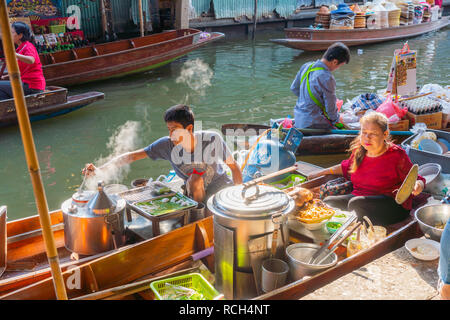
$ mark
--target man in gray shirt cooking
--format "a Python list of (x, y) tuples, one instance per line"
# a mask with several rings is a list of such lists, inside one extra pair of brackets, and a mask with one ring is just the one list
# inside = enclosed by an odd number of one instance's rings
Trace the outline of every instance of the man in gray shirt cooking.
[[(102, 169), (109, 166), (119, 166), (147, 158), (168, 160), (179, 177), (184, 180), (188, 196), (199, 202), (205, 202), (208, 198), (221, 189), (230, 185), (242, 183), (242, 174), (239, 166), (235, 161), (225, 142), (219, 134), (211, 131), (194, 131), (194, 115), (191, 109), (185, 105), (176, 105), (165, 111), (164, 118), (169, 132), (168, 136), (162, 137), (145, 148), (123, 154), (111, 160), (98, 169)], [(90, 162), (82, 172), (95, 173), (96, 167)], [(222, 165), (227, 164), (231, 171), (233, 181), (228, 177)]]
[(330, 129), (343, 127), (339, 122), (340, 118), (336, 105), (336, 82), (331, 72), (335, 71), (344, 64), (349, 62), (350, 58), (350, 53), (348, 48), (343, 44), (339, 42), (329, 47), (321, 59), (314, 62), (304, 64), (300, 69), (290, 88), (293, 93), (298, 97), (296, 105), (294, 109), (295, 127), (300, 128), (323, 128)]

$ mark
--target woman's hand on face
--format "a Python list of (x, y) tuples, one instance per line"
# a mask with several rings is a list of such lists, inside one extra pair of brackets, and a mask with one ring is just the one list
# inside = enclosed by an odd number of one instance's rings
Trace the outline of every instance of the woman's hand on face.
[(424, 189), (424, 185), (422, 181), (421, 180), (417, 180), (414, 187), (412, 194), (415, 196), (419, 195), (423, 190)]

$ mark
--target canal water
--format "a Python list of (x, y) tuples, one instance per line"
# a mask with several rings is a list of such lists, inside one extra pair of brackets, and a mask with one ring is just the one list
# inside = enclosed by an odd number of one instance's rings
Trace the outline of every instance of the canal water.
[[(123, 152), (145, 147), (156, 139), (168, 134), (162, 117), (165, 110), (174, 104), (185, 103), (193, 108), (197, 120), (201, 120), (203, 129), (219, 129), (223, 123), (266, 123), (271, 118), (279, 118), (291, 114), (296, 99), (289, 89), (291, 83), (302, 64), (320, 58), (321, 53), (302, 52), (272, 43), (268, 39), (285, 37), (282, 32), (274, 31), (267, 32), (260, 31), (254, 42), (246, 36), (227, 38), (199, 49), (180, 59), (162, 68), (138, 75), (79, 86), (69, 89), (71, 94), (93, 90), (105, 92), (105, 99), (67, 115), (31, 124), (50, 211), (59, 209), (63, 201), (71, 197), (82, 181), (81, 170), (87, 162), (101, 163)], [(8, 205), (8, 221), (37, 214), (22, 144), (18, 127), (0, 129), (0, 205)], [(337, 96), (345, 101), (357, 95), (385, 88), (394, 50), (402, 46), (402, 40), (380, 44), (351, 48), (351, 63), (342, 67), (335, 74), (337, 85)], [(409, 39), (410, 48), (418, 51), (417, 68), (417, 80), (419, 86), (428, 83), (447, 85), (450, 68), (447, 60), (450, 53), (449, 29)], [(134, 163), (116, 174), (116, 182), (129, 186), (133, 179), (144, 177), (157, 177), (170, 171), (169, 162), (145, 159)], [(305, 156), (302, 160), (326, 166), (336, 163), (344, 157), (342, 155), (316, 158)], [(357, 49), (362, 49), (362, 54), (358, 54)]]

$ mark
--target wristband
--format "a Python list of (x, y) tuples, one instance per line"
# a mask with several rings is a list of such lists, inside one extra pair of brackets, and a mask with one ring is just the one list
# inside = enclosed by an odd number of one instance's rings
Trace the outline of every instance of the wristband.
[(199, 172), (194, 168), (192, 173), (188, 174), (190, 176), (194, 174), (196, 174), (201, 176), (207, 171), (201, 172)]

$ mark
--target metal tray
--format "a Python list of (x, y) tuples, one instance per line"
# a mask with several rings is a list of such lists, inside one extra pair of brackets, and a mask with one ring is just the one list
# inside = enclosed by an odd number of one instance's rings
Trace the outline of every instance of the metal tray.
[[(199, 204), (197, 202), (187, 197), (182, 194), (177, 192), (178, 193), (171, 193), (155, 197), (151, 197), (144, 199), (140, 199), (129, 203), (129, 206), (135, 211), (151, 219), (160, 219), (165, 218), (164, 219), (195, 207)], [(154, 211), (146, 208), (139, 204), (146, 202), (151, 202), (156, 200), (160, 200), (166, 198), (173, 198), (173, 196), (183, 200), (188, 203), (184, 206), (176, 208), (170, 208), (166, 209), (166, 211), (159, 214), (154, 214)]]

